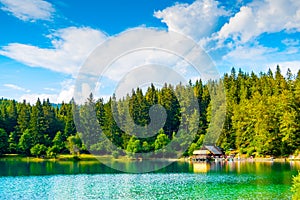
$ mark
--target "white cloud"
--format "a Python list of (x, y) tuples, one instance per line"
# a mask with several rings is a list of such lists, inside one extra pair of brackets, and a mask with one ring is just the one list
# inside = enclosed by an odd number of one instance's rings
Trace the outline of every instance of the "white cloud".
[(276, 52), (276, 49), (268, 48), (265, 47), (260, 45), (255, 45), (250, 47), (248, 46), (238, 46), (227, 54), (223, 56), (223, 60), (226, 60), (234, 63), (238, 63), (240, 61), (247, 62), (250, 64), (252, 63), (255, 58), (255, 62), (261, 61), (267, 58), (264, 56), (267, 54)]
[(46, 94), (36, 93), (33, 93), (29, 94), (24, 94), (19, 98), (19, 102), (23, 102), (21, 101), (25, 100), (31, 104), (35, 104), (38, 98), (42, 101), (43, 100), (50, 99), (48, 100), (52, 103), (57, 103), (57, 95), (53, 94)]
[(6, 56), (13, 59), (18, 61), (26, 65), (33, 67), (40, 67), (52, 70), (53, 71), (60, 72), (68, 74), (76, 75), (80, 67), (93, 49), (107, 38), (105, 34), (97, 30), (85, 27), (84, 28), (68, 27), (70, 28), (61, 29), (50, 35), (47, 36), (52, 40), (53, 48), (42, 48), (35, 46), (17, 43), (12, 43), (6, 46), (2, 47), (2, 50), (0, 50), (0, 55)]
[[(151, 82), (164, 84), (165, 82), (172, 83), (177, 82), (188, 83), (189, 79), (199, 74), (203, 80), (219, 78), (218, 74), (211, 60), (208, 56), (194, 41), (175, 33), (156, 29), (151, 29), (139, 28), (128, 31), (108, 40), (105, 45), (101, 45), (93, 52), (93, 56), (89, 57), (77, 79), (77, 85), (75, 93), (75, 101), (79, 103), (83, 103), (94, 88), (98, 91), (101, 86), (101, 93), (108, 90), (112, 91), (126, 83), (130, 89), (143, 86), (143, 85)], [(182, 76), (174, 76), (175, 72)], [(148, 66), (152, 66), (155, 68), (144, 68)]]
[[(185, 67), (191, 64), (198, 67), (205, 65), (206, 69), (200, 69), (202, 74), (206, 74), (209, 76), (208, 70), (211, 66), (211, 61), (207, 54), (191, 40), (179, 34), (153, 29), (134, 29), (136, 30), (131, 30), (114, 38), (95, 50), (94, 56), (90, 57), (85, 66), (85, 69), (83, 69), (82, 74), (89, 74), (91, 79), (93, 74), (95, 79), (90, 80), (92, 87), (96, 83), (99, 76), (105, 77), (115, 82), (119, 82), (126, 75), (139, 67), (151, 64), (170, 67), (170, 70), (176, 70), (186, 78), (189, 80), (189, 69), (187, 68), (180, 70), (179, 63), (181, 67)], [(147, 79), (148, 73), (141, 73), (139, 78), (144, 77)], [(108, 66), (104, 69), (100, 69), (99, 65), (103, 67)], [(193, 62), (188, 65), (186, 61)], [(184, 58), (186, 62), (182, 62)], [(164, 76), (168, 76), (167, 72)], [(82, 78), (86, 78), (83, 75)]]
[(232, 38), (236, 42), (246, 43), (246, 42), (250, 41), (263, 33), (271, 33), (283, 31), (294, 31), (292, 30), (300, 31), (300, 1), (296, 0), (269, 0), (259, 1), (257, 0), (247, 5), (241, 7), (239, 12), (234, 15), (221, 29), (217, 34), (217, 38), (221, 40), (225, 40), (228, 38)]
[[(276, 41), (275, 35), (270, 43), (273, 47), (264, 46), (263, 42), (267, 44), (269, 43), (266, 38), (262, 38), (263, 43), (259, 43), (259, 36), (265, 33), (269, 34), (283, 32), (279, 34), (282, 35), (293, 32), (300, 32), (300, 1), (296, 0), (254, 0), (250, 3), (242, 3), (243, 6), (233, 15), (219, 6), (217, 2), (212, 0), (197, 0), (191, 4), (177, 4), (161, 11), (155, 12), (155, 16), (167, 24), (168, 29), (180, 32), (190, 36), (197, 41), (199, 45), (203, 47), (210, 52), (210, 54), (217, 64), (221, 66), (229, 66), (242, 67), (256, 71), (261, 71), (270, 66), (276, 67), (277, 64), (290, 67), (290, 68), (297, 69), (299, 53), (299, 40), (291, 38), (280, 41)], [(218, 31), (214, 25), (222, 21), (222, 16), (228, 16), (232, 15), (227, 23), (223, 24)]]
[(296, 46), (300, 44), (300, 40), (297, 39), (287, 38), (281, 41), (284, 45), (289, 46)]
[[(129, 72), (133, 71), (141, 66), (145, 66), (150, 64), (154, 64), (164, 66), (175, 66), (177, 62), (179, 62), (181, 59), (167, 52), (163, 51), (156, 50), (152, 50), (146, 49), (144, 50), (140, 49), (142, 50), (138, 50), (119, 58), (106, 70), (104, 76), (108, 77), (110, 79), (115, 81), (119, 81), (122, 77), (126, 76)], [(138, 75), (147, 78), (148, 74), (146, 73), (145, 73)]]
[(73, 98), (74, 90), (74, 80), (72, 79), (68, 79), (70, 80), (66, 80), (61, 83), (61, 88), (60, 92), (55, 94), (43, 93), (35, 93), (23, 94), (19, 99), (19, 101), (23, 101), (24, 99), (32, 104), (36, 103), (37, 99), (39, 98), (40, 100), (49, 99), (51, 103), (57, 103), (68, 102)]
[(136, 87), (142, 88), (146, 86), (150, 86), (151, 82), (155, 85), (159, 85), (163, 86), (165, 82), (166, 83), (170, 84), (175, 85), (179, 84), (180, 82), (184, 84), (188, 82), (188, 80), (185, 80), (183, 76), (175, 71), (166, 66), (154, 65), (145, 65), (130, 71), (129, 73), (128, 73), (120, 80), (115, 92), (117, 99), (121, 99), (122, 97), (126, 97), (126, 95), (131, 93), (133, 87), (134, 88), (138, 88)]
[(48, 2), (43, 0), (0, 0), (0, 2), (3, 6), (0, 8), (4, 11), (6, 11), (10, 13), (16, 17), (24, 21), (48, 20), (50, 20), (53, 12), (55, 12), (55, 10), (52, 5)]
[(56, 89), (54, 88), (50, 88), (46, 87), (45, 89), (44, 87), (44, 90), (51, 91), (56, 91)]
[(189, 5), (190, 4), (180, 4), (178, 3), (171, 7), (169, 7), (161, 11), (154, 12), (154, 16), (158, 18), (163, 22), (167, 24), (169, 30), (179, 32), (187, 35), (198, 41), (204, 37), (209, 37), (217, 24), (217, 21), (220, 16), (229, 15), (226, 11), (218, 6), (218, 2), (213, 0), (198, 0), (193, 3)]
[(12, 84), (5, 84), (2, 86), (4, 86), (10, 89), (21, 91), (26, 92), (30, 92), (30, 90), (16, 85)]
[(284, 76), (286, 72), (289, 67), (293, 73), (296, 74), (300, 68), (299, 51), (290, 52), (291, 48), (289, 48), (282, 52), (275, 48), (270, 48), (257, 44), (252, 45), (254, 46), (248, 46), (248, 44), (244, 45), (239, 45), (222, 57), (222, 60), (219, 64), (224, 66), (224, 64), (232, 67), (236, 67), (241, 68), (246, 71), (265, 72), (270, 68), (274, 71), (276, 70), (276, 66), (279, 65)]
[(276, 66), (279, 65), (281, 70), (281, 72), (284, 76), (289, 68), (293, 74), (297, 74), (300, 69), (300, 60), (297, 61), (288, 61), (278, 62), (270, 63), (266, 64), (266, 68), (270, 68), (273, 72), (274, 71), (276, 70)]
[(61, 83), (61, 90), (59, 94), (57, 96), (57, 100), (55, 101), (59, 102), (63, 102), (61, 101), (68, 102), (73, 98), (74, 94), (75, 85), (74, 84), (74, 80), (72, 79), (68, 79), (70, 80), (66, 80)]

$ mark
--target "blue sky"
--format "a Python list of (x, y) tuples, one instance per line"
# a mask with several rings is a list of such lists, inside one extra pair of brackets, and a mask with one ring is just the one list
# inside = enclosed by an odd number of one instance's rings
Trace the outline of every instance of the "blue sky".
[[(300, 68), (300, 4), (298, 0), (234, 0), (230, 1), (202, 0), (187, 0), (177, 1), (163, 0), (159, 1), (147, 0), (111, 0), (104, 1), (91, 0), (87, 1), (71, 0), (0, 0), (0, 19), (1, 23), (0, 46), (0, 97), (19, 100), (25, 99), (33, 103), (39, 96), (41, 99), (48, 98), (53, 102), (69, 101), (74, 93), (74, 83), (80, 68), (92, 50), (109, 38), (124, 31), (138, 27), (153, 27), (167, 31), (176, 31), (189, 37), (199, 44), (209, 55), (215, 63), (220, 74), (230, 71), (231, 67), (241, 68), (245, 71), (265, 72), (269, 68), (274, 69), (278, 63), (281, 67), (284, 74), (289, 67), (295, 74)], [(106, 90), (108, 96), (113, 87), (117, 83), (113, 75), (105, 80)], [(117, 70), (122, 70), (121, 64)]]

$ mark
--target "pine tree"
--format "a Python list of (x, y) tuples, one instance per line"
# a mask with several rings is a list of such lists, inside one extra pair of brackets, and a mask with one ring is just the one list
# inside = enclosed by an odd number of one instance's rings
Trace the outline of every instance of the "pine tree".
[(15, 126), (17, 125), (17, 117), (18, 119), (17, 110), (16, 101), (14, 100), (10, 101), (9, 100), (9, 105), (7, 107), (7, 116), (6, 129), (7, 133), (9, 133), (15, 130)]
[(55, 135), (58, 130), (59, 132), (59, 127), (57, 121), (57, 119), (55, 115), (55, 111), (48, 98), (46, 101), (43, 101), (42, 109), (43, 111), (44, 124), (44, 128), (45, 130), (43, 134), (47, 134), (51, 139), (54, 138)]
[(25, 100), (24, 100), (22, 104), (20, 104), (20, 105), (17, 121), (17, 128), (18, 136), (20, 137), (27, 128), (29, 128), (30, 116), (30, 106), (28, 105), (27, 104)]
[(81, 106), (80, 113), (80, 126), (81, 130), (78, 131), (82, 134), (82, 140), (86, 148), (89, 149), (99, 141), (102, 133), (99, 122), (97, 121), (95, 107), (95, 101), (92, 93), (91, 93), (85, 104)]
[(1, 155), (8, 152), (7, 149), (8, 151), (8, 136), (5, 130), (1, 128), (0, 129), (0, 155)]
[(40, 100), (38, 99), (36, 103), (32, 108), (29, 125), (30, 131), (32, 135), (32, 141), (34, 145), (39, 144), (43, 144), (45, 143), (44, 139), (44, 135), (46, 131), (49, 127), (44, 116), (43, 109)]

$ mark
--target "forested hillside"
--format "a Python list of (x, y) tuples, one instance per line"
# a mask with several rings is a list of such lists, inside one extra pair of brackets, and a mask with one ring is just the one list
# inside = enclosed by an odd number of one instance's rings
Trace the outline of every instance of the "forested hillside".
[[(226, 115), (222, 133), (217, 142), (224, 150), (235, 149), (244, 154), (256, 156), (263, 156), (267, 155), (284, 156), (300, 152), (300, 72), (294, 76), (289, 69), (284, 77), (279, 68), (273, 73), (270, 69), (267, 73), (253, 74), (244, 73), (240, 69), (237, 73), (233, 68), (230, 74), (225, 74), (221, 81), (204, 83), (200, 80), (185, 86), (181, 85), (174, 86), (166, 85), (159, 90), (152, 85), (144, 92), (138, 88), (125, 98), (117, 101), (114, 96), (106, 103), (101, 99), (95, 100), (92, 95), (87, 100), (86, 105), (76, 106), (74, 102), (63, 103), (59, 106), (53, 106), (49, 100), (37, 101), (33, 106), (25, 102), (20, 103), (13, 100), (0, 99), (0, 154), (11, 153), (17, 153), (26, 155), (54, 157), (60, 153), (75, 153), (79, 151), (84, 152), (88, 149), (95, 153), (120, 155), (119, 149), (114, 149), (109, 142), (101, 141), (92, 142), (85, 138), (85, 134), (79, 133), (87, 129), (86, 124), (94, 118), (90, 118), (91, 108), (95, 108), (97, 121), (106, 137), (121, 149), (125, 149), (130, 157), (137, 153), (156, 151), (164, 147), (171, 141), (175, 141), (180, 137), (188, 137), (192, 135), (194, 139), (192, 144), (188, 148), (184, 155), (189, 155), (196, 149), (201, 147), (208, 129), (212, 111), (210, 91), (211, 85), (224, 84), (226, 96)], [(132, 118), (137, 125), (145, 126), (150, 123), (149, 109), (156, 104), (161, 104), (166, 110), (167, 118), (163, 127), (152, 137), (140, 137), (132, 136), (134, 133), (132, 127), (126, 125), (127, 118)], [(199, 107), (199, 113), (192, 113), (188, 116), (183, 116), (180, 104), (175, 94), (183, 94), (187, 91), (193, 91)], [(124, 118), (118, 119), (119, 123), (123, 122), (126, 132), (119, 127), (113, 116), (113, 112)], [(98, 128), (88, 127), (90, 133), (97, 137)], [(76, 117), (81, 119), (76, 128), (73, 118), (74, 112)], [(124, 106), (128, 103), (130, 116), (125, 115)], [(174, 146), (172, 152), (176, 154), (176, 146)], [(148, 133), (138, 133), (138, 135), (145, 135)], [(83, 143), (80, 139), (79, 135), (83, 137)], [(187, 104), (189, 99), (183, 99)], [(181, 133), (177, 133), (180, 128)]]

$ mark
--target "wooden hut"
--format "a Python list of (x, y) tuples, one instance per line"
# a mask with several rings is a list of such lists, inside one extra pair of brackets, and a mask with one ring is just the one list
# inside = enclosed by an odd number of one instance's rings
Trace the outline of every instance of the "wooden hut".
[(195, 150), (193, 153), (192, 160), (197, 162), (198, 161), (208, 161), (213, 159), (220, 158), (224, 156), (224, 154), (221, 148), (215, 145), (203, 145), (201, 149), (199, 150)]

